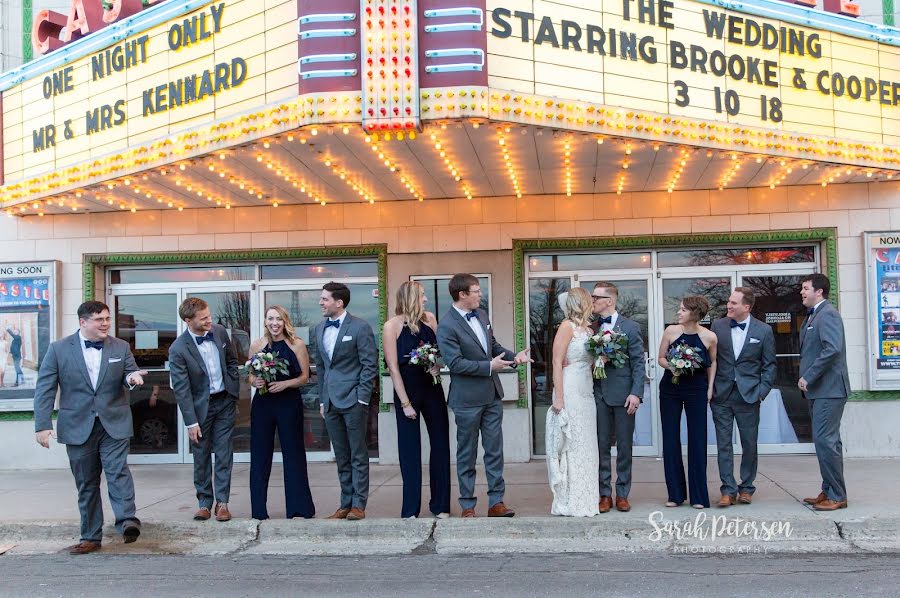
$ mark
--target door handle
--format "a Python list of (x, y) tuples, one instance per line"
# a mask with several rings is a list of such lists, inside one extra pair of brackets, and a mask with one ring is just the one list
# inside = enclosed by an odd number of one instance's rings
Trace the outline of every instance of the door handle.
[(651, 380), (655, 380), (656, 363), (652, 359), (646, 351), (644, 354), (645, 363), (645, 367), (646, 377)]

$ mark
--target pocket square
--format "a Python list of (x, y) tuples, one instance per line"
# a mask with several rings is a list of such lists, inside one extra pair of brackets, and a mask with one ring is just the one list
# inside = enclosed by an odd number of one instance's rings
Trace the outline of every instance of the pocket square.
[(749, 343), (753, 344), (756, 343), (760, 343), (760, 340), (755, 338), (750, 338), (749, 341)]
[(342, 338), (342, 342), (351, 341), (353, 337), (348, 335)]
[(815, 327), (811, 326), (808, 326), (806, 330), (811, 330)]
[(108, 361), (110, 363), (114, 363), (122, 361), (122, 358), (109, 358)]

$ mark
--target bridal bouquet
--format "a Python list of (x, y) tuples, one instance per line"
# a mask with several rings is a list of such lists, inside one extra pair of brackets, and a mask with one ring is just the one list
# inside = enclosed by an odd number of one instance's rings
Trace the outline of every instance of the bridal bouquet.
[[(409, 354), (409, 363), (415, 365), (421, 365), (425, 371), (430, 373), (430, 371), (434, 366), (438, 365), (438, 361), (441, 356), (439, 349), (435, 344), (420, 342), (419, 346)], [(432, 383), (436, 385), (440, 382), (440, 377), (432, 374)]]
[(257, 389), (257, 391), (260, 395), (268, 393), (267, 383), (276, 381), (278, 374), (289, 376), (289, 364), (287, 360), (274, 353), (270, 352), (260, 351), (251, 357), (240, 370), (242, 375), (246, 375), (251, 374), (262, 379), (267, 385)]
[(603, 379), (607, 377), (602, 357), (606, 357), (608, 363), (617, 368), (623, 367), (628, 359), (628, 337), (623, 333), (610, 330), (599, 332), (588, 338), (587, 345), (587, 350), (595, 355), (593, 374), (594, 379)]
[(673, 374), (673, 384), (679, 384), (679, 377), (688, 374), (692, 375), (695, 370), (701, 369), (705, 365), (702, 358), (695, 348), (686, 343), (682, 342), (671, 347), (666, 355), (669, 367)]

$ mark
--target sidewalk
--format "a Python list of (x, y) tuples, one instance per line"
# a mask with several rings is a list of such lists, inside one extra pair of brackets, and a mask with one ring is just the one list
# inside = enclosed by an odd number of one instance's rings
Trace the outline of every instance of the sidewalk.
[[(544, 461), (506, 465), (506, 503), (517, 511), (515, 519), (487, 519), (484, 472), (479, 468), (477, 492), (479, 519), (459, 520), (455, 471), (452, 503), (453, 519), (436, 521), (427, 512), (428, 482), (425, 468), (422, 518), (414, 521), (399, 519), (402, 483), (398, 466), (372, 465), (370, 495), (365, 522), (324, 521), (339, 504), (335, 464), (319, 463), (309, 465), (309, 476), (318, 519), (311, 521), (277, 519), (284, 516), (282, 468), (274, 465), (270, 487), (269, 512), (272, 519), (262, 523), (249, 519), (248, 464), (235, 464), (230, 507), (235, 520), (227, 524), (191, 520), (196, 507), (190, 465), (133, 465), (138, 512), (145, 529), (139, 542), (125, 547), (109, 527), (103, 553), (207, 553), (389, 554), (415, 552), (574, 552), (620, 550), (694, 551), (699, 546), (766, 551), (900, 551), (900, 503), (890, 499), (900, 494), (900, 461), (888, 459), (845, 459), (850, 508), (831, 513), (814, 512), (800, 501), (819, 492), (818, 466), (814, 455), (795, 456), (761, 456), (754, 504), (698, 511), (686, 506), (674, 509), (663, 508), (666, 496), (661, 459), (635, 458), (631, 513), (612, 512), (589, 519), (567, 519), (548, 516), (551, 499)], [(78, 540), (78, 514), (74, 484), (69, 470), (0, 470), (0, 553), (51, 552)], [(765, 540), (745, 526), (747, 520), (757, 527), (789, 523), (792, 531), (787, 536), (784, 529)], [(714, 505), (719, 498), (716, 459), (710, 458), (708, 467), (710, 499)], [(719, 538), (701, 535), (718, 525)], [(657, 532), (649, 520), (653, 512), (659, 527), (670, 526)], [(104, 508), (109, 523), (112, 514), (104, 495)]]

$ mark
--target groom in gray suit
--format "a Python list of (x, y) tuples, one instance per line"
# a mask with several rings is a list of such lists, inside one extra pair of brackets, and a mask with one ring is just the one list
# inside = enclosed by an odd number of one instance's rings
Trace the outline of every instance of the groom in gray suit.
[(800, 330), (800, 363), (798, 387), (809, 401), (812, 421), (812, 436), (823, 482), (820, 493), (814, 498), (805, 498), (805, 502), (820, 511), (831, 511), (848, 507), (847, 492), (843, 474), (842, 445), (840, 434), (840, 421), (850, 391), (844, 326), (840, 314), (828, 300), (830, 285), (828, 278), (819, 272), (802, 278), (801, 295), (802, 303), (807, 309), (807, 316)]
[(134, 484), (127, 462), (130, 439), (133, 434), (132, 412), (124, 388), (142, 384), (146, 371), (138, 369), (128, 343), (108, 335), (111, 322), (109, 307), (98, 301), (87, 301), (78, 308), (79, 332), (51, 344), (41, 364), (35, 389), (34, 412), (36, 439), (41, 446), (49, 448), (50, 438), (54, 436), (51, 416), (59, 390), (58, 441), (66, 446), (70, 467), (76, 482), (81, 523), (81, 541), (67, 549), (70, 554), (86, 554), (100, 549), (102, 539), (103, 511), (100, 493), (101, 471), (106, 476), (109, 498), (116, 520), (116, 530), (123, 534), (125, 543), (134, 542), (140, 534), (140, 522), (136, 516)]
[(456, 274), (450, 280), (448, 288), (454, 304), (441, 319), (437, 331), (437, 339), (442, 358), (451, 375), (448, 404), (454, 413), (457, 430), (457, 465), (460, 494), (459, 501), (464, 518), (475, 517), (476, 500), (474, 493), (476, 473), (475, 467), (479, 431), (484, 452), (485, 473), (488, 481), (489, 517), (511, 517), (516, 514), (504, 504), (505, 483), (503, 477), (502, 401), (503, 391), (497, 372), (509, 366), (530, 362), (526, 350), (516, 354), (502, 347), (496, 340), (486, 314), (480, 309), (481, 291), (477, 278), (470, 274)]
[(594, 394), (597, 412), (598, 447), (600, 458), (600, 500), (599, 509), (601, 513), (610, 512), (612, 505), (611, 438), (615, 431), (617, 452), (616, 467), (617, 472), (615, 505), (618, 511), (627, 512), (631, 508), (628, 499), (631, 487), (633, 440), (635, 425), (635, 415), (642, 401), (645, 379), (644, 343), (639, 325), (616, 311), (618, 289), (613, 283), (600, 281), (596, 283), (592, 292), (592, 311), (596, 318), (592, 325), (593, 332), (612, 330), (626, 335), (628, 340), (628, 362), (621, 368), (603, 365), (607, 378), (594, 380)]
[[(750, 505), (755, 490), (754, 481), (757, 473), (758, 459), (757, 443), (760, 418), (760, 405), (774, 385), (776, 376), (776, 354), (774, 334), (770, 326), (752, 317), (750, 312), (755, 302), (755, 293), (748, 287), (736, 287), (727, 301), (727, 317), (715, 320), (710, 328), (718, 338), (714, 395), (710, 405), (715, 426), (718, 448), (718, 464), (722, 485), (719, 507), (728, 507), (738, 502)], [(735, 420), (738, 427), (742, 448), (740, 472), (741, 479), (740, 486), (736, 483), (733, 472), (733, 457), (732, 434)]]
[[(227, 521), (232, 518), (228, 508), (233, 464), (233, 438), (240, 387), (238, 360), (225, 327), (213, 323), (207, 302), (198, 297), (187, 297), (179, 308), (179, 317), (186, 323), (186, 329), (171, 345), (169, 351), (170, 376), (173, 390), (193, 447), (194, 469), (194, 482), (199, 508), (194, 516), (194, 520), (209, 520), (215, 497), (216, 503), (214, 513), (217, 521)], [(215, 453), (215, 489), (213, 483), (212, 453)]]
[(372, 327), (366, 321), (351, 315), (346, 310), (350, 302), (350, 290), (345, 284), (330, 282), (323, 286), (319, 304), (325, 319), (315, 327), (316, 350), (315, 358), (320, 407), (335, 455), (341, 489), (340, 506), (328, 519), (364, 520), (369, 490), (369, 458), (366, 437), (368, 422), (369, 405), (378, 371), (378, 352)]

